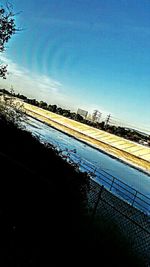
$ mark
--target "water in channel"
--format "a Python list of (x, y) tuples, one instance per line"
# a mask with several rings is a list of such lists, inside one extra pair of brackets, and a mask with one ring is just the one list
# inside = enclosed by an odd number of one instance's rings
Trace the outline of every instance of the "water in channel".
[[(133, 188), (133, 192), (134, 194), (134, 189), (138, 191), (147, 197), (150, 197), (150, 175), (144, 173), (126, 164), (103, 153), (78, 140), (63, 133), (32, 118), (29, 118), (25, 124), (27, 130), (31, 132), (34, 135), (39, 136), (42, 141), (47, 142), (55, 146), (55, 147), (65, 151), (66, 149), (77, 152), (74, 154), (73, 152), (70, 154), (73, 160), (80, 159), (86, 162), (86, 164), (90, 166), (94, 166), (95, 169), (101, 173), (108, 174), (112, 175), (128, 185)], [(103, 183), (106, 188), (108, 184), (105, 181), (105, 177), (104, 180), (100, 180), (96, 175), (94, 179), (95, 179), (99, 184)], [(143, 202), (146, 207), (146, 210), (150, 213), (149, 198), (148, 202), (148, 206), (145, 202)], [(118, 191), (118, 193), (121, 197), (121, 192)], [(143, 197), (144, 201), (148, 200)]]

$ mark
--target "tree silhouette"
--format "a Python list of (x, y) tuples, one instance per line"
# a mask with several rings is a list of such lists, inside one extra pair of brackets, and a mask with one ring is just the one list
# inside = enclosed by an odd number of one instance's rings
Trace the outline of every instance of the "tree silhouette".
[[(14, 18), (15, 14), (12, 11), (12, 5), (8, 3), (6, 3), (6, 7), (5, 8), (1, 6), (0, 9), (0, 53), (4, 52), (6, 47), (6, 45), (9, 40), (12, 36), (17, 31), (15, 23), (15, 19)], [(2, 65), (4, 64), (0, 63), (0, 77), (3, 77), (1, 78), (6, 79), (7, 67), (7, 65)]]

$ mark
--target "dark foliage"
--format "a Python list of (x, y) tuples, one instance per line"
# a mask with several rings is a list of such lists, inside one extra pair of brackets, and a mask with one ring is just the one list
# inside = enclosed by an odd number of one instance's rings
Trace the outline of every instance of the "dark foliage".
[(59, 265), (71, 266), (80, 262), (84, 266), (88, 264), (97, 264), (101, 266), (127, 266), (131, 263), (132, 266), (140, 266), (135, 259), (135, 258), (129, 255), (127, 247), (122, 238), (120, 232), (117, 236), (112, 226), (104, 224), (100, 220), (92, 224), (86, 210), (86, 197), (88, 185), (88, 180), (86, 174), (77, 173), (72, 166), (68, 165), (53, 149), (43, 145), (29, 133), (16, 128), (12, 123), (7, 123), (4, 118), (0, 120), (0, 152), (1, 164), (0, 187), (0, 243), (1, 249), (0, 261), (4, 260), (0, 266), (61, 266)]
[[(100, 122), (95, 122), (85, 119), (80, 115), (74, 112), (70, 112), (70, 110), (62, 109), (61, 107), (57, 107), (57, 105), (49, 105), (45, 102), (41, 101), (39, 102), (35, 99), (30, 99), (23, 95), (13, 93), (13, 96), (17, 97), (23, 100), (28, 103), (50, 111), (66, 117), (77, 121), (88, 125), (98, 129), (103, 130), (108, 132), (119, 136), (132, 141), (139, 143), (147, 142), (150, 147), (150, 136), (147, 135), (139, 132), (133, 129), (130, 129), (123, 127), (111, 125), (107, 125), (107, 127), (105, 127), (105, 122), (103, 121), (99, 123)], [(1, 92), (5, 94), (9, 94), (10, 96), (10, 92), (4, 89), (0, 89), (0, 93)]]
[[(16, 31), (17, 30), (16, 27), (14, 17), (14, 15), (12, 11), (12, 7), (11, 5), (7, 3), (6, 8), (0, 7), (0, 52), (3, 52), (5, 49), (7, 43), (12, 36)], [(0, 77), (3, 77), (1, 78), (6, 79), (7, 67), (6, 65), (2, 65), (1, 63), (0, 68)]]

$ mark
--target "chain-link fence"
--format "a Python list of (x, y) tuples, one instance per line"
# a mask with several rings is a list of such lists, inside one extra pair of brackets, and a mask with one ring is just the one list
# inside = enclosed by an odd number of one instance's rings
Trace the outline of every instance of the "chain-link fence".
[(84, 159), (82, 159), (74, 153), (76, 151), (70, 150), (63, 150), (65, 151), (61, 151), (61, 156), (76, 167), (78, 167), (81, 171), (85, 171), (90, 175), (91, 179), (95, 180), (98, 184), (102, 185), (109, 191), (121, 199), (122, 199), (132, 206), (135, 207), (143, 212), (147, 215), (150, 215), (150, 198), (137, 190), (130, 186), (126, 183), (116, 177), (112, 175), (108, 172), (107, 171), (100, 168), (95, 167), (92, 163)]
[[(99, 171), (89, 162), (80, 158), (76, 155), (75, 150), (70, 150), (66, 149), (62, 150), (59, 146), (55, 144), (52, 148), (57, 150), (61, 157), (74, 166), (78, 170), (88, 173), (91, 179), (89, 179), (88, 196), (88, 210), (93, 218), (98, 214), (111, 224), (112, 223), (116, 225), (128, 240), (133, 251), (143, 258), (142, 259), (145, 261), (145, 266), (150, 267), (150, 199), (134, 189), (115, 177), (103, 170)], [(98, 177), (100, 183), (97, 183), (94, 179)]]
[[(96, 170), (93, 166), (90, 166), (90, 163), (80, 159), (73, 153), (75, 151), (61, 151), (61, 156), (63, 157), (81, 171), (85, 171), (93, 178), (89, 180), (88, 201), (88, 209), (92, 216), (100, 215), (107, 221), (116, 225), (128, 240), (133, 251), (143, 258), (145, 262), (145, 266), (150, 266), (150, 204), (150, 199), (121, 181), (115, 177), (104, 171), (100, 172)], [(94, 176), (99, 178), (100, 184), (93, 180)]]
[(136, 253), (144, 259), (146, 266), (150, 266), (150, 217), (134, 207), (130, 205), (126, 202), (120, 199), (104, 188), (104, 186), (101, 186), (92, 180), (90, 180), (90, 185), (88, 195), (88, 204), (89, 210), (93, 216), (99, 214), (104, 217), (108, 222), (112, 222), (116, 224), (129, 241), (131, 246)]

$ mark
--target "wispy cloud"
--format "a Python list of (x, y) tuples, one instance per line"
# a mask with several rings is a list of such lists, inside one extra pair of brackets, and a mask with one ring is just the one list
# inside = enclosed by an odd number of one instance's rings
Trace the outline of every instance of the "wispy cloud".
[(8, 65), (8, 71), (9, 75), (7, 75), (7, 79), (5, 80), (1, 80), (1, 85), (3, 85), (8, 88), (12, 85), (16, 91), (26, 92), (28, 96), (29, 95), (33, 96), (35, 95), (60, 93), (61, 92), (62, 84), (58, 81), (55, 80), (48, 76), (41, 74), (43, 75), (35, 74), (31, 73), (30, 71), (22, 67), (15, 63), (10, 59), (3, 55), (1, 57), (1, 62)]
[(46, 27), (51, 27), (49, 26), (56, 27), (68, 27), (75, 30), (81, 30), (85, 31), (94, 30), (109, 30), (111, 27), (112, 26), (107, 23), (102, 22), (98, 21), (96, 23), (93, 19), (93, 21), (75, 20), (58, 18), (44, 17), (37, 17), (33, 19), (38, 22), (40, 19), (40, 23), (44, 25)]
[[(56, 80), (51, 77), (41, 74), (41, 75), (33, 73), (17, 64), (14, 62), (9, 58), (7, 56), (1, 55), (0, 60), (0, 62), (8, 65), (8, 72), (7, 79), (5, 80), (1, 79), (0, 82), (0, 88), (4, 88), (9, 90), (13, 85), (13, 88), (16, 93), (20, 93), (25, 95), (30, 98), (35, 98), (38, 100), (43, 100), (50, 104), (56, 104), (61, 107), (76, 110), (78, 106), (78, 101), (72, 98), (69, 94), (68, 90), (64, 88), (64, 86), (60, 81)], [(76, 102), (77, 104), (74, 103)]]
[(50, 104), (56, 104), (64, 108), (69, 109), (76, 112), (79, 107), (89, 111), (88, 112), (92, 114), (94, 109), (98, 109), (105, 117), (108, 112), (102, 108), (92, 103), (87, 103), (81, 100), (79, 96), (76, 97), (71, 95), (69, 89), (65, 89), (61, 82), (50, 77), (42, 74), (41, 75), (32, 73), (28, 70), (20, 66), (7, 57), (1, 54), (1, 62), (8, 65), (8, 70), (9, 74), (6, 80), (1, 79), (0, 84), (0, 88), (10, 89), (12, 85), (16, 93), (20, 93), (25, 95), (30, 98), (35, 98), (38, 100), (43, 100)]
[[(114, 34), (121, 34), (123, 35), (127, 33), (128, 34), (132, 34), (149, 36), (150, 34), (150, 28), (145, 26), (139, 25), (140, 26), (135, 25), (132, 21), (127, 21), (121, 22), (117, 24), (112, 22), (113, 23), (104, 22), (99, 20), (95, 21), (96, 20), (86, 21), (80, 21), (68, 19), (63, 19), (47, 17), (40, 17), (40, 22), (47, 27), (59, 27), (57, 28), (65, 27), (69, 28), (73, 30), (81, 31), (96, 32), (104, 32), (109, 34), (110, 32)], [(39, 21), (39, 20), (38, 16), (33, 20)]]

